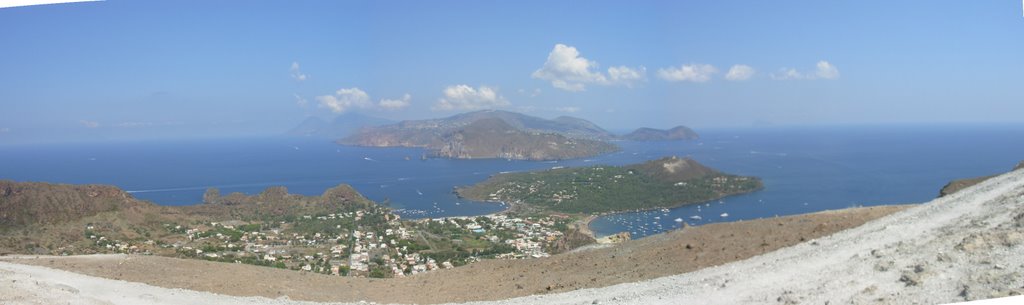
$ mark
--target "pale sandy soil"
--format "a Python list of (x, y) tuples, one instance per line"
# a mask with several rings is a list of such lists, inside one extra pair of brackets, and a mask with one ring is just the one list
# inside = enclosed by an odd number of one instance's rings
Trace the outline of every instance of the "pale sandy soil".
[[(820, 213), (803, 216), (704, 226), (635, 241), (621, 246), (559, 255), (546, 259), (519, 261), (488, 261), (461, 268), (403, 279), (387, 280), (352, 279), (306, 274), (268, 268), (177, 259), (132, 256), (0, 258), (0, 304), (196, 304), (300, 304), (278, 296), (307, 300), (352, 302), (362, 300), (381, 302), (430, 303), (481, 300), (500, 300), (478, 304), (828, 304), (930, 304), (1013, 295), (1024, 291), (1024, 252), (1020, 245), (1024, 240), (1024, 170), (1003, 175), (949, 196), (859, 225), (900, 208), (894, 207)], [(174, 288), (185, 288), (241, 296), (262, 296), (270, 298), (242, 298)], [(48, 266), (83, 273), (75, 274), (39, 266)], [(116, 278), (149, 284), (123, 282)], [(834, 234), (838, 230), (857, 227)]]

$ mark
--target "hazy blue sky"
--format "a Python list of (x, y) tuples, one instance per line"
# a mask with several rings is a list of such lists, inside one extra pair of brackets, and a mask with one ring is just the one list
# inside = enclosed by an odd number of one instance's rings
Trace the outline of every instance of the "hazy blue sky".
[(1020, 1), (928, 1), (655, 1), (649, 2), (553, 1), (253, 2), (209, 1), (126, 2), (113, 1), (0, 9), (0, 143), (78, 139), (252, 135), (281, 133), (311, 114), (327, 118), (348, 110), (391, 119), (440, 117), (475, 109), (499, 108), (546, 117), (571, 114), (613, 129), (686, 125), (694, 127), (741, 126), (763, 123), (811, 125), (838, 124), (981, 122), (1024, 123), (1024, 18)]

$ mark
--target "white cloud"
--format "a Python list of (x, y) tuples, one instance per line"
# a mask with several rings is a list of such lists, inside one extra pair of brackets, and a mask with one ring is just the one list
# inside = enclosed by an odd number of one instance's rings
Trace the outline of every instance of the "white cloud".
[(378, 104), (379, 107), (388, 110), (399, 110), (408, 107), (411, 103), (411, 94), (404, 94), (401, 99), (381, 99)]
[(79, 123), (88, 128), (96, 128), (100, 126), (99, 122), (95, 121), (84, 120), (80, 120)]
[(633, 83), (644, 80), (645, 68), (631, 68), (623, 66), (608, 68), (608, 76), (597, 70), (598, 64), (581, 56), (578, 50), (574, 47), (561, 44), (556, 44), (554, 48), (549, 54), (547, 60), (541, 68), (533, 72), (531, 76), (535, 78), (550, 81), (553, 87), (569, 91), (584, 91), (587, 84), (610, 85), (622, 85), (631, 86)]
[(658, 71), (658, 75), (661, 79), (672, 82), (679, 81), (704, 82), (709, 81), (712, 75), (717, 73), (718, 69), (711, 65), (707, 64), (692, 64), (690, 65), (683, 65), (679, 67), (672, 67), (660, 69)]
[(301, 107), (306, 107), (308, 104), (308, 100), (298, 94), (293, 94), (295, 98), (295, 103)]
[(609, 81), (612, 83), (622, 84), (631, 88), (634, 83), (644, 81), (646, 77), (646, 68), (642, 66), (636, 69), (623, 66), (619, 66), (617, 67), (612, 67), (608, 68)]
[(581, 108), (579, 107), (568, 106), (566, 107), (559, 107), (555, 108), (556, 111), (570, 113), (575, 113), (581, 110)]
[(792, 68), (781, 68), (777, 73), (773, 73), (770, 75), (772, 79), (779, 80), (807, 80), (824, 79), (831, 80), (838, 79), (840, 75), (838, 68), (826, 61), (822, 60), (816, 64), (816, 69), (812, 72), (802, 72)]
[(444, 97), (440, 98), (433, 108), (435, 110), (470, 110), (500, 107), (509, 105), (509, 103), (505, 98), (498, 94), (497, 90), (486, 86), (481, 86), (477, 88), (462, 84), (458, 85), (450, 86), (444, 89), (443, 93)]
[(742, 81), (750, 79), (756, 72), (756, 70), (748, 65), (737, 64), (732, 66), (726, 74), (725, 79), (732, 81)]
[(7, 133), (11, 131), (11, 128), (6, 128), (6, 127), (4, 128), (0, 128), (0, 133)]
[(320, 108), (327, 108), (336, 113), (341, 113), (353, 107), (365, 108), (371, 105), (369, 95), (365, 92), (358, 88), (354, 87), (352, 88), (343, 88), (336, 91), (334, 95), (329, 95), (319, 96), (315, 98)]
[(824, 79), (837, 79), (840, 75), (838, 69), (833, 65), (826, 61), (822, 60), (817, 63), (816, 68), (817, 66), (816, 77)]
[(307, 79), (308, 77), (307, 75), (301, 72), (299, 63), (297, 62), (293, 62), (290, 68), (290, 76), (294, 79), (298, 81), (303, 81)]

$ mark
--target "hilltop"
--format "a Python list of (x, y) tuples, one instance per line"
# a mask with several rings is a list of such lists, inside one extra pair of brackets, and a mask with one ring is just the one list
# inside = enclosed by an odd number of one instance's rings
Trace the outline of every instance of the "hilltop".
[[(551, 120), (501, 110), (485, 110), (460, 114), (441, 119), (413, 120), (363, 129), (350, 136), (341, 139), (336, 142), (345, 145), (384, 147), (421, 147), (431, 150), (438, 156), (456, 158), (501, 158), (535, 160), (568, 159), (597, 155), (617, 150), (616, 146), (603, 142), (613, 139), (614, 135), (586, 120), (569, 117), (561, 117)], [(515, 139), (495, 139), (478, 137), (499, 135)]]
[(59, 223), (81, 219), (103, 213), (135, 209), (140, 210), (149, 210), (158, 209), (155, 205), (135, 200), (127, 193), (116, 187), (101, 185), (69, 185), (42, 183), (20, 183), (3, 179), (0, 184), (0, 230)]
[(650, 128), (640, 128), (628, 134), (621, 136), (621, 139), (633, 141), (657, 141), (680, 140), (691, 140), (698, 139), (699, 135), (691, 129), (685, 126), (678, 126), (670, 129), (666, 130)]
[(377, 206), (346, 184), (326, 190), (322, 196), (307, 196), (288, 194), (284, 187), (272, 187), (260, 194), (251, 196), (235, 192), (223, 197), (208, 195), (215, 203), (186, 206), (161, 206), (134, 198), (126, 192), (116, 187), (100, 185), (77, 185), (24, 182), (0, 181), (0, 253), (28, 253), (77, 254), (100, 253), (110, 250), (106, 245), (119, 243), (138, 247), (134, 252), (173, 255), (175, 250), (161, 247), (153, 242), (160, 240), (171, 243), (182, 240), (167, 224), (190, 224), (230, 221), (258, 221), (291, 219), (303, 215), (321, 214), (348, 208), (366, 208)]
[(672, 156), (639, 164), (623, 166), (598, 166), (574, 168), (559, 168), (536, 172), (497, 174), (478, 184), (456, 189), (459, 195), (470, 199), (508, 202), (514, 204), (515, 209), (520, 210), (591, 214), (642, 209), (666, 208), (712, 200), (731, 195), (755, 191), (763, 187), (759, 178), (729, 175), (707, 167), (691, 159)]

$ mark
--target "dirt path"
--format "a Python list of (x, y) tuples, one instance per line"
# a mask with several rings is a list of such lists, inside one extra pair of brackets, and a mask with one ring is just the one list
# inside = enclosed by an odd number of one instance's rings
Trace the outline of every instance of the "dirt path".
[(204, 291), (240, 296), (288, 297), (293, 300), (324, 301), (366, 301), (409, 303), (432, 303), (495, 300), (538, 294), (545, 294), (607, 286), (683, 273), (750, 257), (850, 228), (903, 209), (909, 206), (886, 206), (823, 212), (798, 216), (706, 225), (632, 241), (613, 247), (557, 255), (550, 258), (514, 261), (490, 260), (459, 268), (399, 279), (373, 279), (336, 277), (244, 265), (157, 257), (115, 255), (76, 257), (5, 257), (0, 260), (51, 267), (111, 279), (145, 283), (156, 286)]

